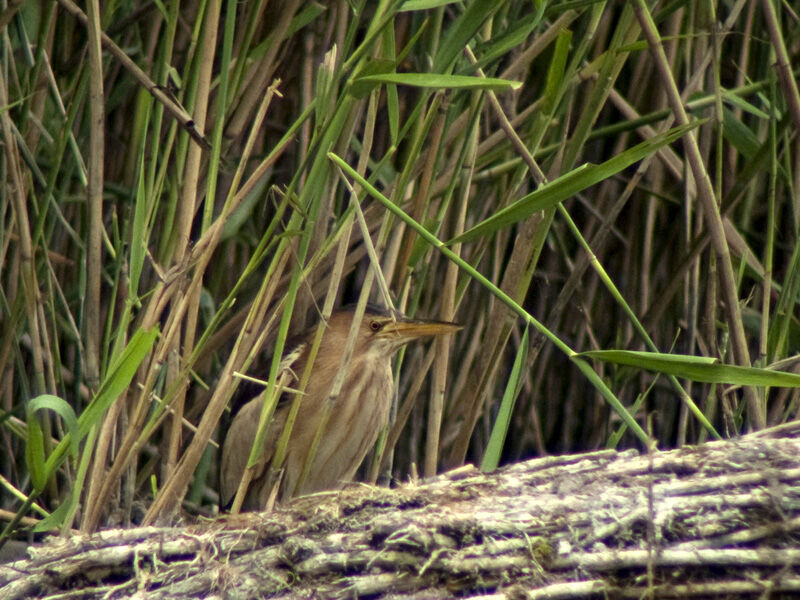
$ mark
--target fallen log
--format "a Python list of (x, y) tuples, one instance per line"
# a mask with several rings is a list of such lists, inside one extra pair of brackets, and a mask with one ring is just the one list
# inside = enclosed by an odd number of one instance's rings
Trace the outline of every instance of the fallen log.
[(57, 539), (28, 551), (29, 558), (0, 566), (0, 598), (240, 598), (263, 597), (520, 598), (681, 597), (692, 598), (751, 597), (800, 592), (800, 439), (800, 423), (733, 439), (665, 452), (607, 451), (533, 459), (485, 475), (469, 466), (427, 480), (390, 489), (362, 486), (301, 498), (268, 514), (243, 514), (178, 526), (107, 530), (94, 535)]

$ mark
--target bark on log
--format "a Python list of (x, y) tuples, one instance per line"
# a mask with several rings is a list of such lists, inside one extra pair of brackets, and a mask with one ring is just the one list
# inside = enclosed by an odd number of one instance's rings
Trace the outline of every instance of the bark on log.
[(28, 551), (31, 558), (0, 566), (0, 599), (43, 598), (436, 598), (440, 597), (499, 598), (682, 597), (701, 598), (782, 596), (800, 592), (800, 445), (800, 424), (794, 424), (733, 440), (650, 454), (608, 451), (530, 460), (485, 476), (473, 468), (463, 468), (424, 482), (388, 489), (359, 486), (347, 490), (302, 498), (269, 514), (247, 514), (176, 527), (152, 527), (105, 531), (92, 536), (57, 540)]

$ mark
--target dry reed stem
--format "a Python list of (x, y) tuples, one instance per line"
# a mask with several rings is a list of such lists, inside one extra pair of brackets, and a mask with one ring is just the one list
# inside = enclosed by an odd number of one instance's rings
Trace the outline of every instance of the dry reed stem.
[[(731, 334), (731, 341), (735, 362), (742, 366), (751, 366), (747, 342), (742, 321), (736, 282), (731, 261), (729, 248), (725, 237), (721, 214), (718, 208), (709, 176), (702, 159), (695, 134), (691, 132), (683, 137), (684, 147), (698, 190), (698, 197), (705, 216), (712, 244), (718, 259), (721, 290)], [(660, 37), (647, 9), (642, 0), (638, 0), (636, 6), (636, 14), (655, 59), (656, 65), (667, 93), (668, 101), (675, 115), (678, 126), (690, 123), (688, 118), (662, 46)], [(765, 412), (753, 388), (747, 387), (744, 391), (748, 407), (748, 415), (755, 429), (763, 429), (766, 424)]]
[(102, 53), (100, 38), (100, 8), (98, 0), (89, 0), (88, 7), (89, 98), (90, 114), (89, 178), (87, 187), (88, 231), (86, 246), (86, 270), (87, 276), (85, 306), (85, 357), (86, 379), (90, 388), (96, 389), (100, 380), (101, 309), (100, 298), (101, 291), (103, 210), (105, 122)]

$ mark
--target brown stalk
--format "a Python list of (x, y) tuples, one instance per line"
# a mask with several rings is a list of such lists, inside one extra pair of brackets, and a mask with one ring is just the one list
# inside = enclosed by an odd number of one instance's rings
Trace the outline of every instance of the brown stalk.
[(235, 388), (233, 373), (242, 370), (248, 352), (252, 353), (258, 350), (254, 343), (257, 338), (264, 338), (265, 331), (261, 326), (273, 297), (281, 274), (291, 253), (290, 248), (292, 241), (283, 241), (273, 262), (274, 268), (265, 278), (258, 300), (252, 307), (242, 332), (238, 338), (221, 374), (217, 386), (198, 426), (197, 431), (192, 441), (184, 452), (172, 476), (165, 481), (162, 488), (145, 515), (144, 524), (151, 524), (157, 519), (169, 516), (176, 510), (184, 495), (186, 488), (230, 398)]
[[(691, 132), (683, 137), (684, 149), (698, 189), (698, 197), (709, 228), (712, 245), (718, 258), (719, 281), (731, 335), (731, 343), (735, 362), (743, 367), (751, 364), (744, 330), (729, 249), (725, 237), (722, 219), (708, 173), (705, 169), (695, 135)], [(635, 12), (650, 47), (678, 125), (688, 124), (688, 118), (662, 46), (660, 36), (643, 0), (637, 0)], [(762, 429), (766, 425), (764, 410), (753, 388), (747, 386), (744, 391), (748, 407), (748, 414), (755, 429)]]
[[(354, 206), (372, 268), (367, 271), (347, 340), (342, 352), (339, 374), (334, 381), (327, 400), (322, 408), (323, 412), (311, 447), (308, 451), (296, 488), (301, 488), (307, 478), (320, 441), (332, 410), (341, 391), (346, 370), (354, 348), (359, 325), (375, 278), (383, 279), (380, 263), (371, 244), (370, 234), (360, 207), (358, 195), (360, 188), (357, 183), (352, 187), (348, 180), (342, 176), (342, 180), (350, 192), (350, 202)], [(345, 259), (355, 219), (351, 218), (346, 225), (337, 245), (337, 253), (329, 281), (323, 309), (323, 319), (318, 326), (306, 366), (302, 374), (299, 389), (304, 392), (312, 375), (313, 366), (322, 338), (324, 326), (332, 312), (341, 282)], [(366, 172), (374, 139), (374, 131), (379, 90), (370, 93), (367, 107), (362, 146), (357, 165), (357, 172), (363, 177)], [(280, 466), (284, 448), (280, 444), (273, 460)], [(288, 439), (291, 432), (283, 431), (280, 437)]]
[[(40, 393), (45, 393), (43, 350), (41, 344), (40, 324), (37, 315), (36, 305), (39, 300), (39, 288), (35, 265), (33, 261), (34, 253), (26, 202), (26, 187), (22, 174), (19, 154), (9, 111), (3, 109), (0, 113), (0, 124), (5, 144), (4, 153), (8, 163), (7, 172), (13, 186), (10, 194), (16, 216), (19, 239), (19, 273), (30, 333), (34, 372), (34, 388)], [(8, 106), (9, 102), (5, 79), (0, 71), (0, 106)]]
[(88, 214), (88, 226), (86, 252), (86, 269), (87, 277), (85, 303), (85, 313), (86, 335), (85, 343), (86, 359), (86, 381), (90, 388), (96, 389), (100, 380), (100, 343), (102, 322), (100, 304), (102, 264), (102, 233), (104, 170), (104, 134), (105, 122), (102, 53), (100, 41), (100, 13), (99, 0), (88, 0), (88, 28), (90, 135), (89, 164), (87, 194)]
[[(118, 452), (117, 457), (109, 472), (103, 479), (102, 487), (96, 494), (97, 500), (90, 505), (85, 515), (83, 529), (90, 532), (97, 527), (102, 510), (111, 492), (113, 483), (134, 458), (140, 443), (141, 430), (149, 404), (149, 393), (154, 383), (158, 367), (166, 357), (162, 350), (169, 345), (162, 344), (152, 363), (139, 394), (135, 412)], [(226, 203), (221, 214), (202, 236), (189, 254), (183, 257), (186, 264), (198, 264), (197, 273), (203, 273), (219, 243), (225, 221), (271, 164), (282, 154), (289, 144), (288, 139), (282, 146), (275, 149), (259, 166), (246, 182)], [(142, 328), (153, 327), (176, 292), (176, 284), (186, 266), (177, 265), (166, 273), (162, 273), (162, 280), (158, 283), (142, 320)], [(241, 164), (245, 164), (252, 150), (254, 140), (279, 83), (276, 81), (268, 90), (262, 101), (253, 129), (246, 145)], [(177, 332), (170, 324), (180, 322), (186, 303), (181, 301), (171, 314), (162, 337), (165, 341)], [(241, 167), (235, 175), (231, 190), (235, 190), (243, 174)], [(195, 277), (194, 282), (200, 281)]]
[(278, 53), (282, 47), (288, 27), (300, 4), (300, 0), (288, 0), (280, 9), (273, 31), (274, 38), (267, 51), (259, 63), (254, 65), (249, 72), (249, 81), (244, 82), (240, 89), (244, 90), (243, 96), (237, 100), (238, 104), (226, 127), (225, 135), (227, 139), (238, 139), (252, 120), (252, 112), (257, 105), (261, 103), (263, 92), (274, 73)]
[[(428, 111), (438, 111), (432, 127), (428, 154), (431, 158), (425, 162), (414, 199), (409, 214), (416, 222), (421, 222), (424, 210), (428, 203), (431, 184), (437, 160), (437, 154), (440, 147), (447, 116), (446, 108), (447, 104), (444, 100), (444, 95), (440, 92), (434, 95)], [(395, 280), (398, 287), (402, 286), (407, 276), (408, 264), (416, 239), (416, 233), (409, 229), (404, 237), (397, 262), (399, 268), (395, 274)], [(424, 116), (421, 120), (425, 120)]]
[[(547, 326), (552, 329), (560, 319), (561, 314), (580, 283), (584, 273), (589, 264), (589, 257), (584, 255), (579, 258), (567, 281), (562, 287), (548, 317)], [(680, 281), (705, 247), (708, 241), (707, 236), (703, 243), (687, 250), (688, 255), (673, 284), (668, 287), (669, 292), (660, 290), (656, 306), (661, 308), (649, 311), (655, 316), (643, 319), (644, 326), (649, 329), (651, 324), (660, 317), (661, 311), (678, 290)], [(650, 163), (650, 159), (644, 159), (607, 216), (607, 223), (614, 222), (630, 196), (634, 192)], [(705, 69), (713, 58), (710, 51), (704, 54), (699, 66), (683, 91), (682, 96), (684, 101), (701, 86)], [(679, 182), (683, 179), (683, 161), (679, 159), (670, 147), (660, 149), (658, 154)], [(630, 106), (622, 95), (612, 88), (609, 93), (609, 98), (618, 110), (632, 121), (642, 116)], [(589, 244), (599, 252), (604, 248), (610, 228), (603, 225), (592, 238)], [(740, 1), (734, 8), (723, 26), (723, 31), (728, 31), (732, 28), (744, 2)], [(640, 131), (645, 140), (655, 135), (655, 131), (646, 125)], [(686, 183), (690, 197), (696, 197), (696, 188), (692, 180)], [(663, 124), (660, 131), (665, 131), (673, 124), (674, 116), (670, 116)]]
[[(533, 60), (546, 49), (551, 42), (555, 40), (560, 32), (580, 15), (574, 11), (566, 11), (543, 32), (537, 35), (535, 39), (499, 77), (506, 79), (512, 79), (528, 68)], [(432, 196), (441, 194), (449, 186), (458, 156), (454, 156), (450, 164), (440, 168), (433, 186)], [(469, 114), (464, 112), (450, 126), (444, 140), (445, 145), (451, 144), (454, 140), (467, 125)], [(506, 137), (499, 131), (493, 133), (480, 142), (477, 153), (480, 157), (500, 142)], [(535, 101), (511, 120), (513, 127), (518, 127), (527, 122), (539, 107), (539, 102)], [(438, 152), (438, 147), (429, 144), (429, 149), (421, 153), (413, 172), (417, 173), (422, 171), (433, 159), (431, 152)]]
[(789, 112), (796, 127), (800, 130), (800, 93), (790, 65), (790, 61), (773, 3), (769, 0), (761, 0), (765, 23), (776, 55), (776, 68), (779, 80), (783, 89)]
[[(436, 337), (434, 343), (435, 356), (433, 370), (432, 392), (429, 399), (428, 416), (426, 423), (426, 439), (423, 474), (426, 478), (436, 475), (439, 458), (440, 439), (444, 409), (445, 391), (448, 377), (450, 349), (452, 342), (452, 335)], [(464, 231), (472, 186), (472, 178), (474, 174), (479, 136), (478, 120), (467, 136), (468, 149), (465, 163), (462, 169), (461, 184), (461, 194), (458, 205), (458, 211), (452, 234), (456, 236)], [(440, 319), (444, 321), (452, 321), (455, 313), (456, 295), (458, 279), (458, 267), (453, 261), (447, 261), (445, 278), (442, 290), (441, 304), (439, 308)], [(462, 244), (454, 244), (451, 248), (454, 254), (461, 256)], [(477, 102), (479, 94), (475, 94)]]
[(369, 475), (369, 481), (375, 482), (380, 472), (389, 466), (389, 461), (404, 429), (412, 410), (417, 404), (417, 399), (427, 374), (433, 363), (436, 352), (436, 347), (432, 345), (426, 352), (410, 386), (409, 390), (399, 408), (387, 436), (380, 461), (377, 461), (377, 468), (373, 468)]
[[(114, 486), (118, 484), (124, 470), (128, 468), (144, 442), (141, 437), (141, 431), (150, 409), (150, 395), (155, 384), (162, 365), (166, 361), (172, 339), (180, 332), (180, 327), (174, 325), (182, 320), (182, 313), (177, 309), (170, 313), (159, 344), (147, 364), (139, 368), (144, 380), (136, 397), (128, 425), (114, 461), (109, 470), (102, 479), (94, 504), (88, 505), (81, 526), (82, 531), (91, 532), (97, 528), (101, 517), (108, 504)], [(179, 286), (184, 284), (184, 279), (173, 278), (171, 282), (163, 287), (163, 298), (171, 298)], [(159, 298), (154, 295), (154, 303)], [(110, 423), (107, 427), (114, 427)]]
[[(484, 354), (480, 357), (480, 365), (477, 369), (477, 379), (470, 387), (470, 395), (464, 410), (464, 420), (448, 456), (448, 466), (461, 464), (465, 459), (470, 438), (480, 416), (488, 389), (498, 368), (503, 348), (507, 342), (513, 320), (506, 308), (497, 303), (491, 311)], [(539, 213), (527, 219), (521, 227), (521, 233), (515, 241), (511, 257), (503, 275), (500, 288), (518, 301), (526, 292), (540, 251), (544, 233), (551, 218)], [(546, 180), (544, 174), (506, 116), (494, 93), (490, 91), (488, 95), (489, 102), (503, 132), (526, 163), (532, 177), (541, 183)], [(476, 59), (468, 47), (467, 56), (474, 63)], [(479, 69), (479, 76), (484, 74)]]
[[(175, 493), (162, 491), (156, 500), (160, 507), (147, 514), (152, 518), (159, 516), (158, 510), (171, 512), (182, 498), (190, 478), (218, 420), (233, 392), (232, 373), (241, 369), (244, 364), (250, 361), (266, 337), (269, 327), (265, 328), (254, 339), (250, 322), (261, 323), (273, 296), (280, 283), (280, 275), (289, 256), (285, 251), (277, 262), (278, 267), (272, 278), (267, 277), (257, 304), (251, 305), (245, 324), (245, 332), (239, 335), (236, 346), (226, 366), (231, 366), (230, 370), (222, 374), (228, 383), (224, 396), (217, 393), (223, 384), (221, 379), (199, 426), (192, 442), (175, 469), (166, 481), (165, 488), (180, 490), (180, 498), (164, 499), (164, 493)], [(190, 263), (197, 262), (196, 273), (204, 273), (220, 241), (224, 223), (264, 171), (286, 148), (288, 142), (272, 152), (259, 166), (244, 185), (226, 201), (221, 214), (209, 228), (187, 258)], [(247, 141), (240, 165), (246, 164), (262, 122), (279, 83), (275, 81), (262, 99), (253, 129)], [(235, 174), (231, 190), (235, 190), (244, 173), (241, 166)], [(195, 290), (199, 290), (200, 277), (196, 274), (191, 285)], [(235, 358), (236, 348), (243, 348), (244, 358)], [(212, 425), (206, 418), (209, 414), (217, 414)], [(181, 314), (185, 303), (180, 303), (175, 313)], [(244, 337), (247, 343), (239, 344)]]
[(23, 0), (9, 0), (9, 1), (6, 7), (0, 14), (0, 30), (4, 30), (6, 26), (10, 23), (14, 16), (22, 5)]
[[(195, 215), (203, 157), (203, 150), (197, 145), (189, 146), (183, 182), (181, 198), (178, 205), (177, 226), (178, 230), (177, 243), (173, 257), (173, 265), (182, 263), (189, 249), (192, 221)], [(219, 0), (210, 0), (207, 10), (203, 39), (200, 44), (201, 55), (197, 89), (194, 105), (194, 119), (200, 130), (205, 130), (209, 101), (221, 5)], [(179, 387), (171, 404), (173, 415), (168, 436), (168, 443), (165, 468), (162, 473), (164, 478), (168, 478), (174, 470), (181, 447), (183, 414), (188, 381), (184, 379)], [(194, 347), (200, 298), (201, 285), (193, 285), (187, 299), (188, 305), (184, 322), (184, 332), (182, 348), (177, 347), (177, 335), (172, 350), (176, 357), (182, 355), (187, 357), (191, 355)], [(204, 269), (196, 269), (193, 276), (197, 280), (203, 280)], [(168, 373), (175, 373), (179, 367), (176, 361), (173, 368), (168, 368)], [(179, 293), (178, 302), (182, 301)]]
[[(150, 79), (148, 75), (105, 33), (100, 32), (102, 44), (134, 77), (153, 97), (157, 101), (162, 104), (168, 113), (177, 120), (180, 124), (195, 141), (206, 149), (210, 147), (208, 142), (196, 127), (191, 117), (185, 109), (158, 85)], [(70, 0), (58, 0), (59, 4), (69, 13), (84, 25), (88, 27), (89, 20), (86, 14), (75, 4)]]

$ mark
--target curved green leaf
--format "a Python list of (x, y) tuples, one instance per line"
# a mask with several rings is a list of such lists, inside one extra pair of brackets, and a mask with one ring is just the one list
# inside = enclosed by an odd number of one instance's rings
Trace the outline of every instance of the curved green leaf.
[(480, 237), (492, 234), (501, 229), (515, 223), (526, 219), (536, 212), (553, 207), (582, 191), (616, 174), (676, 140), (699, 125), (701, 120), (682, 126), (676, 127), (641, 143), (600, 164), (587, 163), (547, 183), (460, 235), (448, 241), (447, 245), (471, 241)]
[(451, 69), (452, 64), (484, 23), (498, 10), (506, 3), (501, 0), (474, 0), (466, 5), (465, 10), (460, 14), (444, 34), (433, 61), (433, 72), (445, 72)]
[(37, 416), (33, 410), (28, 409), (27, 414), (27, 436), (25, 452), (26, 462), (26, 466), (30, 475), (31, 481), (36, 495), (43, 490), (47, 481), (47, 476), (45, 462), (45, 455), (43, 439), (43, 433)]
[(56, 396), (48, 394), (44, 394), (34, 398), (28, 402), (26, 409), (27, 432), (26, 451), (26, 463), (36, 495), (43, 490), (53, 471), (53, 466), (48, 464), (45, 456), (44, 437), (36, 412), (40, 410), (51, 410), (60, 416), (66, 425), (67, 435), (64, 440), (68, 440), (71, 455), (76, 456), (78, 452), (78, 442), (76, 436), (78, 432), (78, 422), (73, 408), (64, 400)]
[(77, 417), (75, 412), (71, 405), (65, 400), (57, 396), (48, 394), (43, 394), (32, 399), (29, 403), (29, 410), (36, 411), (43, 409), (51, 410), (61, 417), (66, 427), (67, 432), (73, 436), (70, 442), (70, 456), (77, 456), (79, 449), (78, 440), (76, 436), (79, 430)]
[(459, 0), (407, 0), (399, 7), (398, 12), (406, 12), (432, 9), (455, 3)]
[(158, 327), (147, 330), (139, 330), (131, 338), (121, 355), (114, 360), (96, 395), (78, 419), (81, 439), (85, 436), (92, 425), (98, 423), (102, 415), (111, 404), (130, 384), (140, 364), (152, 347), (159, 332)]
[(42, 519), (34, 526), (33, 531), (36, 532), (45, 532), (57, 529), (61, 526), (65, 518), (70, 512), (72, 503), (68, 501), (59, 505), (56, 510)]
[[(96, 395), (77, 419), (77, 433), (79, 440), (84, 438), (94, 424), (98, 424), (107, 408), (115, 401), (130, 384), (140, 364), (150, 350), (159, 332), (158, 327), (147, 330), (139, 330), (131, 338), (124, 350), (112, 363)], [(57, 446), (47, 460), (47, 469), (51, 472), (61, 464), (68, 445), (72, 447), (74, 443), (72, 434), (68, 432), (64, 439)]]
[(366, 75), (355, 78), (353, 82), (353, 86), (362, 86), (366, 84), (392, 84), (423, 88), (446, 89), (489, 90), (499, 92), (518, 89), (522, 82), (495, 78), (481, 77), (474, 77), (462, 75), (450, 75), (434, 73), (395, 73), (391, 72)]
[(715, 358), (686, 355), (667, 354), (624, 350), (599, 350), (580, 353), (582, 357), (669, 374), (696, 382), (749, 386), (786, 387), (795, 388), (800, 387), (800, 374), (790, 373), (761, 368), (745, 367), (719, 363)]

